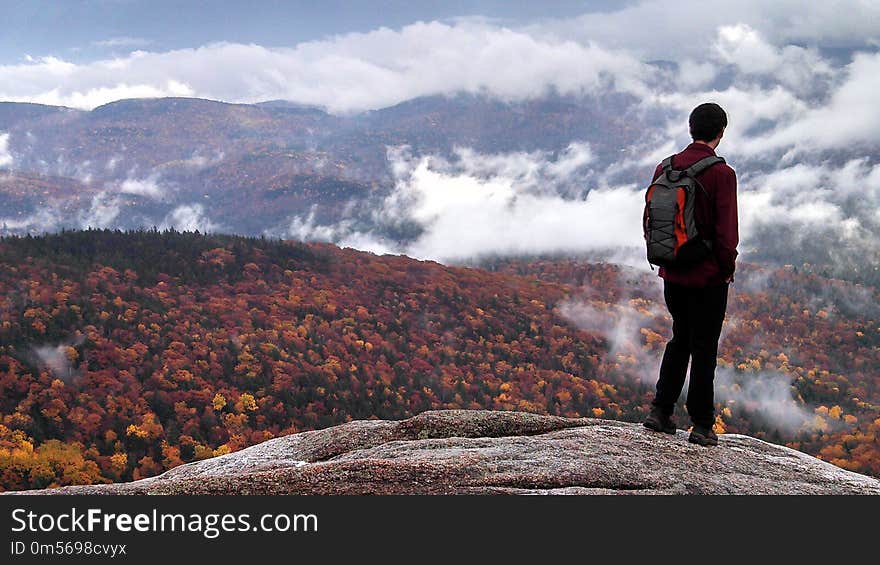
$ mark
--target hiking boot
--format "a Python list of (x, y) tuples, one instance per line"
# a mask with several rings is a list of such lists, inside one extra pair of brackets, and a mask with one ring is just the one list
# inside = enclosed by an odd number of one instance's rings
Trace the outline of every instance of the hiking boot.
[(644, 427), (656, 431), (674, 435), (676, 432), (676, 425), (671, 415), (663, 413), (658, 407), (652, 407), (651, 411), (643, 423)]
[(709, 427), (698, 425), (694, 425), (689, 436), (689, 442), (704, 446), (718, 446), (718, 438), (714, 431)]

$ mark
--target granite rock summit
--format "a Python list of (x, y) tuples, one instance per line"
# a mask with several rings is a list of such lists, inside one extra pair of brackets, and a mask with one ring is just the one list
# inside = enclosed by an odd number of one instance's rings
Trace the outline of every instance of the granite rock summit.
[(850, 472), (800, 452), (743, 435), (723, 434), (717, 447), (705, 448), (688, 443), (686, 432), (681, 430), (674, 436), (652, 432), (637, 424), (598, 419), (573, 419), (518, 412), (453, 410), (426, 412), (402, 421), (364, 420), (278, 438), (227, 455), (179, 466), (159, 476), (129, 483), (71, 487), (27, 493), (86, 494), (880, 494), (880, 480)]

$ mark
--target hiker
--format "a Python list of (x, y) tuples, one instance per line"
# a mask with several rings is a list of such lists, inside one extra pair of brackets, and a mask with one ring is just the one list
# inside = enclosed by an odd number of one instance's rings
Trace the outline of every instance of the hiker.
[[(690, 359), (690, 379), (685, 406), (693, 425), (688, 441), (704, 446), (717, 445), (718, 439), (714, 431), (714, 377), (719, 339), (726, 310), (729, 284), (733, 282), (738, 241), (738, 227), (735, 171), (714, 153), (727, 127), (727, 114), (716, 103), (705, 103), (696, 107), (689, 116), (689, 127), (693, 142), (682, 151), (665, 160), (657, 167), (647, 195), (644, 222), (649, 261), (660, 265), (659, 275), (663, 280), (665, 301), (672, 320), (672, 337), (665, 348), (651, 410), (643, 426), (656, 431), (675, 434), (674, 408), (684, 385), (687, 368)], [(698, 183), (681, 180), (690, 174)]]

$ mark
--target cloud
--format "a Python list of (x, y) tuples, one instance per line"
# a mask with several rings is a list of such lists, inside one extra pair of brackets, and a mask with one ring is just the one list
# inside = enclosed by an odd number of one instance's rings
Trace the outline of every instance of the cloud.
[(155, 173), (144, 179), (129, 178), (125, 180), (120, 184), (118, 189), (120, 193), (137, 195), (148, 197), (154, 199), (162, 199), (165, 194), (165, 189), (158, 183), (159, 175)]
[(873, 211), (880, 208), (880, 164), (871, 165), (867, 158), (857, 158), (835, 167), (827, 163), (800, 163), (768, 172), (745, 174), (742, 182), (746, 188), (739, 190), (739, 205), (740, 227), (745, 243), (762, 228), (784, 225), (796, 226), (806, 238), (828, 232), (833, 233), (838, 240), (860, 240), (873, 241), (874, 237), (865, 231), (873, 228)]
[(742, 75), (759, 75), (772, 76), (782, 84), (797, 91), (811, 92), (825, 79), (833, 78), (833, 68), (821, 57), (816, 49), (808, 49), (794, 45), (778, 47), (765, 40), (756, 30), (745, 24), (720, 26), (714, 47), (723, 61), (733, 64)]
[(876, 147), (880, 140), (880, 111), (876, 103), (876, 94), (880, 86), (880, 53), (858, 53), (845, 70), (845, 80), (831, 92), (829, 103), (810, 107), (801, 106), (793, 115), (768, 133), (750, 140), (745, 146), (747, 154), (789, 147), (796, 148), (798, 153), (820, 150), (848, 148), (860, 143)]
[(751, 161), (781, 160), (788, 163), (806, 155), (851, 148), (857, 143), (872, 148), (880, 146), (880, 110), (874, 102), (874, 94), (880, 86), (880, 53), (875, 50), (854, 53), (851, 62), (837, 67), (821, 56), (817, 49), (791, 45), (775, 46), (750, 26), (738, 24), (719, 27), (710, 55), (701, 62), (686, 61), (681, 70), (682, 75), (695, 66), (715, 63), (716, 68), (730, 65), (734, 71), (725, 88), (702, 89), (701, 85), (710, 83), (697, 77), (679, 84), (682, 88), (665, 91), (659, 88), (641, 102), (648, 106), (666, 107), (676, 111), (664, 133), (682, 143), (687, 140), (686, 114), (701, 101), (716, 101), (724, 107), (731, 119), (721, 150), (730, 155)]
[(57, 345), (47, 345), (35, 346), (31, 348), (32, 355), (36, 358), (36, 362), (41, 369), (49, 369), (53, 376), (60, 379), (65, 382), (69, 382), (75, 378), (78, 374), (73, 364), (77, 354), (74, 347), (82, 343), (84, 338), (80, 336), (71, 341), (62, 343)]
[[(351, 222), (344, 220), (335, 225), (318, 225), (315, 221), (317, 206), (313, 205), (304, 219), (302, 216), (296, 216), (290, 220), (289, 225), (284, 233), (285, 236), (303, 241), (309, 241), (313, 240), (322, 241), (332, 241), (337, 239), (339, 234), (346, 234)], [(375, 247), (371, 250), (375, 251)]]
[(191, 156), (191, 157), (181, 162), (182, 165), (195, 169), (201, 169), (218, 164), (223, 161), (225, 155), (223, 151), (216, 151), (213, 156), (209, 157), (202, 155), (200, 151), (196, 150)]
[(650, 385), (656, 384), (659, 359), (657, 352), (643, 347), (643, 328), (649, 328), (668, 323), (668, 315), (664, 309), (655, 302), (637, 298), (622, 297), (616, 304), (610, 304), (601, 300), (590, 301), (589, 296), (593, 291), (587, 287), (583, 297), (564, 299), (554, 307), (560, 315), (581, 329), (598, 333), (605, 337), (609, 346), (607, 359), (624, 365), (644, 383)]
[[(619, 364), (624, 371), (637, 377), (648, 386), (655, 386), (666, 338), (646, 347), (646, 338), (654, 332), (650, 329), (671, 324), (667, 312), (656, 300), (623, 297), (615, 304), (589, 298), (594, 291), (588, 288), (582, 296), (565, 299), (556, 305), (556, 312), (580, 329), (598, 333), (606, 339), (610, 349), (605, 360)], [(791, 387), (792, 377), (777, 371), (763, 371), (755, 373), (738, 373), (727, 367), (719, 367), (716, 371), (715, 381), (716, 401), (757, 421), (789, 433), (814, 429), (816, 422), (813, 408), (798, 401)], [(689, 377), (681, 393), (685, 396), (689, 383)]]
[(31, 214), (8, 217), (0, 217), (0, 228), (4, 228), (11, 233), (34, 233), (51, 232), (58, 228), (62, 213), (56, 203), (49, 203), (48, 205), (40, 208)]
[[(614, 10), (513, 28), (488, 19), (461, 19), (452, 23), (418, 22), (397, 29), (381, 28), (362, 33), (348, 33), (286, 47), (267, 47), (255, 44), (219, 43), (164, 52), (140, 50), (122, 56), (78, 64), (49, 56), (0, 67), (0, 98), (90, 108), (124, 97), (195, 96), (237, 102), (283, 99), (320, 106), (339, 113), (381, 108), (420, 96), (466, 92), (491, 95), (507, 101), (539, 97), (551, 89), (567, 94), (619, 91), (637, 97), (644, 109), (673, 110), (668, 122), (646, 127), (645, 138), (652, 142), (671, 135), (677, 145), (687, 141), (686, 115), (695, 105), (708, 99), (717, 101), (730, 111), (731, 125), (723, 150), (747, 159), (774, 158), (842, 148), (852, 143), (879, 144), (880, 111), (873, 102), (880, 75), (877, 26), (869, 24), (880, 17), (880, 6), (862, 2), (833, 3), (805, 11), (800, 3), (789, 0), (771, 3), (749, 0), (743, 2), (644, 0)], [(861, 49), (848, 64), (834, 63), (823, 55), (822, 48), (842, 46)], [(660, 70), (649, 62), (663, 59), (681, 62), (674, 73)], [(688, 41), (670, 41), (655, 31), (669, 27)], [(118, 43), (133, 43), (136, 38), (116, 38)]]
[(418, 199), (410, 214), (425, 227), (425, 232), (407, 247), (407, 254), (420, 258), (433, 258), (439, 261), (461, 260), (487, 254), (529, 254), (550, 252), (569, 253), (636, 243), (642, 238), (639, 230), (618, 230), (632, 219), (638, 224), (643, 198), (639, 191), (620, 189), (595, 189), (582, 200), (567, 199), (557, 196), (540, 196), (518, 192), (515, 186), (498, 179), (482, 183), (469, 176), (444, 176), (421, 165), (413, 174), (409, 189)]
[(765, 159), (780, 160), (780, 154), (771, 152), (775, 149), (785, 149), (778, 144), (773, 147), (751, 132), (762, 125), (791, 123), (808, 110), (807, 103), (788, 90), (778, 85), (767, 87), (746, 84), (731, 86), (723, 90), (659, 93), (644, 102), (648, 105), (655, 105), (673, 110), (673, 115), (663, 129), (658, 128), (651, 140), (675, 140), (671, 148), (663, 147), (661, 151), (646, 152), (646, 161), (656, 163), (669, 154), (669, 148), (676, 150), (690, 142), (687, 119), (691, 109), (704, 102), (715, 102), (722, 106), (728, 115), (729, 123), (718, 152), (730, 157), (759, 160)]
[(9, 150), (8, 144), (10, 135), (7, 133), (0, 132), (0, 168), (8, 168), (12, 166), (13, 162), (13, 158)]
[(552, 88), (564, 93), (594, 92), (609, 87), (635, 92), (643, 90), (641, 77), (651, 72), (639, 61), (626, 53), (571, 41), (540, 40), (516, 30), (469, 20), (450, 25), (438, 22), (418, 22), (396, 30), (382, 28), (364, 33), (353, 33), (301, 44), (288, 48), (269, 48), (254, 44), (216, 43), (197, 48), (160, 52), (135, 51), (126, 56), (78, 65), (55, 57), (45, 57), (15, 65), (0, 66), (0, 99), (58, 104), (88, 109), (122, 97), (197, 96), (236, 102), (284, 99), (322, 106), (339, 113), (385, 107), (417, 96), (460, 92), (489, 93), (511, 101), (538, 96)]
[(144, 62), (145, 52), (137, 51), (124, 58), (111, 59), (78, 65), (53, 56), (26, 59), (24, 63), (13, 65), (0, 65), (0, 100), (19, 102), (29, 102), (89, 109), (120, 99), (174, 96), (193, 96), (196, 92), (184, 82), (178, 81), (159, 68), (149, 69), (139, 66)]
[[(574, 141), (554, 157), (549, 151), (517, 152), (501, 154), (482, 154), (468, 147), (453, 147), (453, 162), (448, 162), (443, 159), (432, 157), (430, 163), (433, 169), (452, 174), (465, 173), (481, 179), (496, 177), (506, 178), (520, 187), (541, 191), (552, 187), (557, 183), (569, 181), (595, 160), (588, 142)], [(411, 168), (411, 157), (405, 149), (398, 148), (392, 150), (393, 159), (404, 159), (398, 165), (397, 172), (405, 172)]]
[(734, 411), (745, 412), (749, 419), (776, 427), (785, 432), (812, 430), (816, 424), (814, 408), (796, 401), (791, 385), (792, 377), (777, 371), (764, 371), (756, 373), (737, 373), (727, 367), (721, 367), (716, 370), (715, 387), (717, 400)]
[(180, 231), (194, 231), (198, 230), (202, 233), (217, 231), (221, 226), (212, 222), (206, 215), (203, 204), (191, 204), (181, 205), (175, 208), (166, 216), (159, 229), (165, 229), (174, 228)]
[[(839, 314), (847, 318), (874, 319), (880, 314), (880, 289), (837, 279), (830, 279), (807, 286), (810, 293), (802, 306), (814, 314), (822, 310), (832, 319)], [(750, 294), (793, 295), (804, 292), (805, 286), (803, 279), (784, 274), (791, 270), (790, 265), (775, 269), (765, 268), (744, 270), (737, 277), (735, 288), (738, 292), (745, 292)], [(724, 330), (731, 329), (740, 322), (735, 318), (728, 317)], [(759, 336), (753, 345), (764, 343)]]
[[(486, 254), (525, 254), (549, 252), (574, 252), (640, 244), (642, 239), (640, 230), (620, 230), (620, 226), (639, 225), (643, 199), (641, 191), (630, 187), (617, 188), (597, 187), (582, 196), (566, 196), (572, 179), (591, 173), (587, 166), (593, 160), (588, 144), (576, 142), (554, 155), (546, 152), (495, 154), (481, 154), (469, 148), (455, 148), (452, 161), (433, 156), (414, 157), (405, 147), (391, 148), (388, 153), (392, 172), (396, 178), (394, 190), (371, 210), (374, 230), (358, 231), (354, 220), (346, 219), (332, 225), (316, 225), (313, 209), (306, 218), (294, 217), (286, 231), (288, 237), (334, 241), (342, 245), (383, 253), (394, 251), (418, 258), (449, 262), (464, 260)], [(383, 228), (395, 228), (408, 224), (418, 226), (420, 233), (410, 241), (393, 245), (379, 236)]]
[(5, 95), (0, 90), (0, 98), (10, 101), (27, 102), (84, 109), (91, 109), (115, 101), (124, 99), (173, 97), (191, 97), (196, 95), (195, 91), (187, 85), (173, 80), (170, 80), (157, 85), (141, 84), (115, 83), (111, 86), (89, 88), (83, 91), (66, 92), (60, 87), (55, 87), (48, 91), (37, 93), (31, 96)]
[(79, 213), (78, 223), (81, 228), (107, 228), (112, 226), (114, 221), (118, 218), (121, 210), (121, 203), (119, 197), (106, 191), (100, 191), (92, 197), (89, 208)]
[(718, 65), (711, 62), (702, 62), (689, 59), (683, 59), (679, 64), (679, 70), (676, 81), (689, 91), (707, 86), (715, 80), (719, 71)]
[[(464, 92), (488, 94), (508, 101), (539, 97), (550, 89), (572, 94), (614, 91), (635, 95), (647, 105), (671, 106), (680, 113), (673, 120), (680, 125), (682, 114), (707, 97), (732, 105), (732, 137), (768, 120), (779, 125), (748, 144), (732, 143), (727, 146), (748, 156), (797, 145), (799, 151), (839, 147), (848, 140), (876, 142), (880, 114), (871, 103), (878, 81), (877, 60), (879, 4), (855, 1), (828, 3), (804, 11), (801, 2), (745, 0), (736, 3), (698, 0), (642, 0), (614, 10), (513, 28), (488, 19), (468, 18), (452, 22), (417, 22), (398, 29), (380, 28), (362, 33), (348, 33), (286, 47), (267, 47), (255, 44), (214, 43), (194, 48), (160, 51), (137, 50), (127, 55), (78, 64), (55, 57), (27, 58), (23, 63), (0, 66), (0, 98), (90, 108), (121, 98), (171, 96), (197, 96), (234, 102), (251, 102), (277, 98), (321, 106), (340, 113), (380, 108), (420, 96)], [(844, 70), (822, 57), (821, 48), (843, 46), (862, 50)], [(647, 63), (658, 60), (681, 61), (675, 78)], [(103, 45), (131, 45), (144, 42), (139, 38), (119, 37), (99, 42)], [(657, 29), (672, 29), (688, 41), (670, 40)], [(755, 113), (752, 104), (770, 105)]]
[[(577, 141), (558, 153), (544, 151), (483, 154), (470, 148), (456, 147), (450, 159), (430, 155), (414, 156), (406, 146), (388, 149), (389, 167), (395, 179), (393, 190), (379, 202), (372, 203), (369, 228), (349, 217), (325, 225), (317, 222), (315, 206), (307, 214), (294, 216), (278, 235), (304, 240), (319, 240), (379, 253), (401, 253), (418, 258), (454, 264), (489, 255), (513, 255), (611, 253), (615, 262), (646, 269), (640, 221), (644, 200), (642, 185), (606, 185), (606, 179), (596, 170), (589, 145)], [(823, 236), (856, 246), (874, 245), (880, 199), (880, 164), (873, 165), (864, 157), (834, 167), (827, 163), (784, 165), (768, 171), (750, 171), (740, 175), (739, 202), (741, 252), (747, 260), (770, 230), (789, 228), (787, 241), (796, 246)], [(405, 231), (412, 236), (394, 241), (384, 234)]]
[(866, 48), (880, 36), (876, 23), (880, 18), (880, 7), (877, 3), (854, 0), (811, 4), (807, 10), (801, 0), (778, 0), (771, 2), (760, 0), (644, 0), (625, 4), (619, 10), (589, 13), (573, 18), (541, 21), (524, 28), (538, 37), (551, 37), (576, 41), (594, 41), (611, 48), (629, 50), (644, 58), (675, 60), (698, 57), (714, 41), (716, 31), (720, 26), (742, 24), (754, 29), (774, 44), (814, 44), (827, 47)]

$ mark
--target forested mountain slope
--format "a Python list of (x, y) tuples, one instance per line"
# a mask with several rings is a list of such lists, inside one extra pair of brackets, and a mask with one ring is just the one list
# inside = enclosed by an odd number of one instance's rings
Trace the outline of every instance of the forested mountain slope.
[[(432, 409), (493, 409), (638, 421), (645, 415), (668, 326), (655, 278), (625, 268), (573, 258), (498, 261), (483, 268), (450, 267), (400, 256), (379, 256), (333, 245), (156, 230), (131, 232), (90, 230), (0, 240), (0, 488), (15, 489), (143, 478), (187, 462), (234, 451), (273, 437), (365, 418), (401, 419)], [(718, 428), (788, 444), (852, 470), (880, 476), (880, 384), (876, 378), (880, 355), (876, 292), (871, 289), (783, 269), (772, 271), (751, 267), (738, 274), (720, 355), (718, 386)]]

